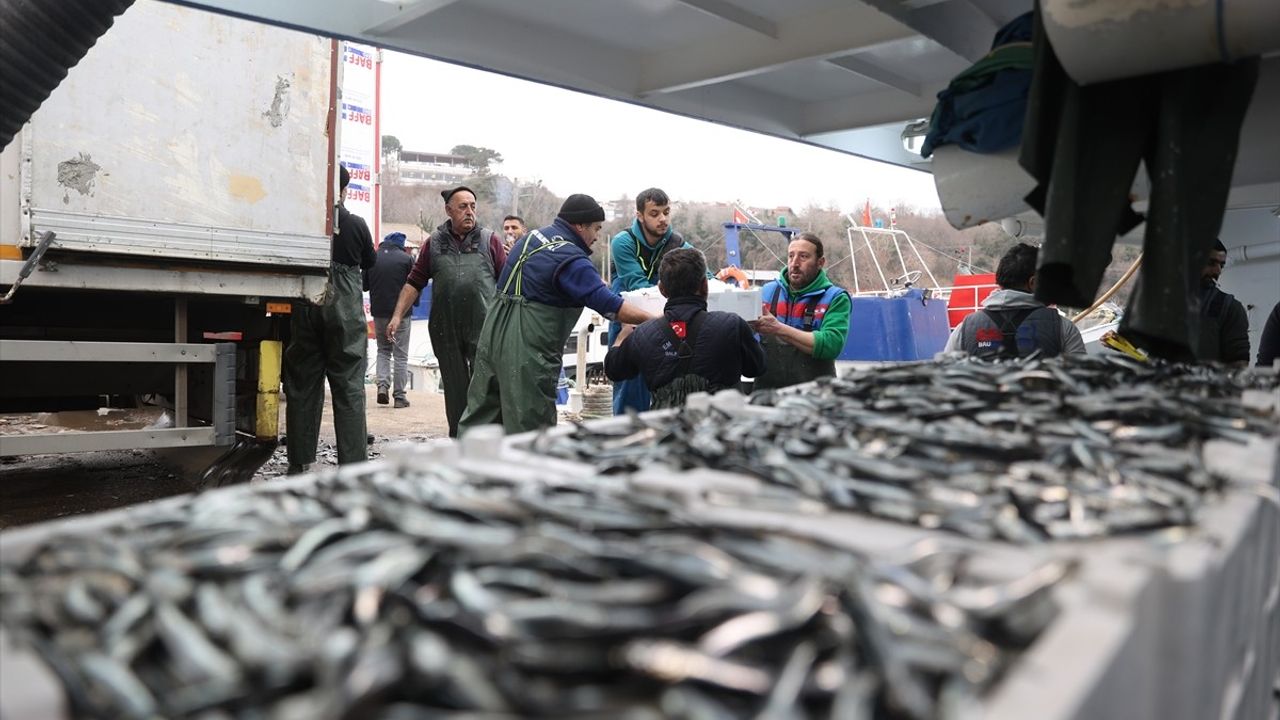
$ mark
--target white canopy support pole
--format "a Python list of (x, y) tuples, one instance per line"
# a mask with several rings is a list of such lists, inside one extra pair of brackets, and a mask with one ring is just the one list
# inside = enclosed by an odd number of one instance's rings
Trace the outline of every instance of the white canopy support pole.
[(858, 276), (858, 269), (855, 254), (854, 244), (852, 239), (853, 225), (846, 229), (846, 234), (849, 250), (849, 255), (852, 266), (854, 284), (855, 288), (855, 295), (860, 294), (860, 290)]
[(875, 267), (880, 278), (885, 292), (889, 291), (889, 285), (871, 243), (870, 238), (865, 229), (860, 229), (866, 245), (868, 249)]

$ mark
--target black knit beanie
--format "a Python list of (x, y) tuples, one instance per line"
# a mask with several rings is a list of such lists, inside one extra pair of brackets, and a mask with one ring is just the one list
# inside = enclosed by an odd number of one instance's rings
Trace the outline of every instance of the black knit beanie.
[(477, 194), (470, 188), (466, 186), (457, 186), (457, 187), (441, 191), (441, 196), (447, 204), (450, 201), (453, 195), (461, 191), (465, 191), (471, 193), (474, 197)]
[(591, 196), (584, 194), (573, 194), (566, 199), (559, 210), (558, 217), (570, 224), (589, 224), (595, 222), (602, 222), (606, 219), (604, 210)]

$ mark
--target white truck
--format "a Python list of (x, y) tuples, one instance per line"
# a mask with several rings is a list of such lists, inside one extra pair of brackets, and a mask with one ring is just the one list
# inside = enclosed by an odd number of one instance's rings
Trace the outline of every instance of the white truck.
[[(335, 101), (339, 79), (337, 41), (175, 5), (141, 0), (123, 13), (0, 153), (0, 388), (0, 413), (94, 410), (104, 405), (126, 406), (142, 400), (163, 406), (172, 423), (89, 432), (32, 432), (0, 435), (0, 456), (133, 448), (178, 448), (207, 464), (251, 438), (271, 447), (277, 439), (281, 350), (291, 303), (322, 297), (326, 281), (335, 199)], [(57, 415), (42, 415), (53, 431)]]

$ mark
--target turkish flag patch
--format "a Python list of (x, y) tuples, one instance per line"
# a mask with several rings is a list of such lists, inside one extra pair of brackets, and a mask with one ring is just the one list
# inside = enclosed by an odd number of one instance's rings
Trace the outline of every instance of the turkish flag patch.
[(687, 330), (687, 323), (683, 321), (671, 321), (670, 326), (677, 337), (683, 340), (686, 336)]

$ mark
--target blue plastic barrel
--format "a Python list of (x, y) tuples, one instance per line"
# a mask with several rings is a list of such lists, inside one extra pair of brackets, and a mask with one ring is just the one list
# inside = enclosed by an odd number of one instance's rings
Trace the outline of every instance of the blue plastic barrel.
[(432, 290), (433, 284), (429, 281), (422, 291), (418, 304), (412, 308), (411, 319), (416, 319), (425, 320), (429, 319), (430, 310), (432, 298)]

